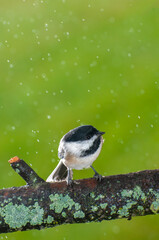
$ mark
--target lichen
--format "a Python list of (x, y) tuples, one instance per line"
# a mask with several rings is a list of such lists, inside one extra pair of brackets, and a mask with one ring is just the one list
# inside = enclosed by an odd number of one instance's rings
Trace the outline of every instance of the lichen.
[(91, 198), (95, 198), (95, 196), (94, 192), (91, 192), (90, 194)]
[(57, 194), (53, 195), (52, 193), (49, 197), (52, 202), (50, 205), (50, 209), (54, 210), (56, 214), (57, 213), (61, 213), (64, 208), (68, 208), (68, 210), (70, 210), (73, 208), (71, 207), (75, 205), (75, 203), (72, 198), (69, 197), (69, 195)]
[(113, 205), (110, 207), (111, 211), (111, 215), (116, 213), (116, 205)]
[(85, 213), (82, 211), (78, 211), (73, 214), (74, 216), (74, 218), (84, 218), (85, 217)]
[(42, 207), (41, 209), (38, 203), (39, 202), (37, 202), (32, 206), (34, 207), (30, 212), (31, 222), (30, 220), (31, 225), (36, 225), (41, 224), (43, 217), (44, 211)]
[(133, 191), (131, 190), (124, 189), (121, 193), (121, 194), (123, 198), (128, 197), (130, 198), (132, 195)]
[(54, 220), (54, 218), (52, 216), (48, 215), (47, 219), (46, 219), (43, 221), (49, 224), (51, 224)]
[(19, 228), (26, 225), (28, 223), (32, 224), (33, 225), (37, 225), (42, 223), (44, 211), (38, 204), (39, 203), (35, 203), (33, 207), (28, 207), (23, 204), (17, 205), (18, 204), (8, 203), (5, 207), (0, 209), (0, 214), (3, 218), (4, 216), (5, 223), (9, 225), (10, 227), (14, 229)]
[(94, 212), (96, 212), (98, 209), (98, 207), (96, 206), (91, 206), (91, 210)]
[(100, 199), (104, 198), (104, 195), (101, 194), (99, 195), (95, 198), (96, 201)]
[(137, 200), (140, 198), (141, 198), (141, 200), (145, 202), (146, 201), (146, 197), (144, 192), (143, 192), (139, 186), (136, 186), (133, 190), (133, 198)]
[(143, 215), (145, 211), (144, 212), (144, 207), (139, 205), (137, 208), (138, 212), (139, 210), (140, 215)]
[(104, 209), (106, 208), (108, 204), (106, 203), (101, 203), (100, 206), (103, 210)]
[(29, 220), (29, 208), (22, 204), (20, 205), (15, 204), (14, 206), (12, 203), (10, 203), (5, 206), (4, 211), (2, 216), (4, 216), (5, 221), (10, 227), (16, 229), (14, 228), (19, 228), (26, 225)]
[(156, 199), (156, 201), (153, 201), (150, 207), (151, 211), (156, 214), (159, 212), (159, 199)]
[(62, 217), (66, 218), (64, 217), (66, 217), (66, 212), (62, 212)]
[(119, 218), (126, 217), (130, 216), (129, 215), (129, 209), (131, 209), (133, 205), (136, 205), (138, 203), (136, 201), (132, 201), (130, 202), (129, 202), (123, 206), (123, 207), (119, 209), (117, 213), (119, 214)]

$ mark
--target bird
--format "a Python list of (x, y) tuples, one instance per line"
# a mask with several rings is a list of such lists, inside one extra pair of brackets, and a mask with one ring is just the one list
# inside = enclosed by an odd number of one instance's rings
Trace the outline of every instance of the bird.
[(82, 125), (71, 130), (62, 137), (59, 144), (58, 151), (58, 156), (60, 160), (58, 164), (51, 174), (49, 176), (46, 181), (47, 182), (52, 182), (66, 180), (68, 186), (72, 184), (72, 180), (73, 174), (72, 169), (82, 170), (83, 169), (91, 167), (95, 173), (94, 176), (98, 181), (101, 181), (102, 177), (94, 168), (92, 165), (100, 153), (102, 146), (104, 141), (102, 135), (106, 133), (105, 132), (97, 130), (96, 128), (91, 125)]

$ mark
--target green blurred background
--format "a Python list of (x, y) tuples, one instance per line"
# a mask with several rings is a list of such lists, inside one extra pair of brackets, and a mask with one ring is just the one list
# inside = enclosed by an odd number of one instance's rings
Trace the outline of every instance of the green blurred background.
[[(0, 176), (0, 188), (25, 185), (25, 183), (9, 166), (8, 159), (16, 155), (28, 162), (39, 175), (46, 179), (58, 162), (57, 151), (60, 138), (69, 130), (82, 124), (91, 124), (102, 131), (106, 131), (104, 145), (100, 156), (93, 166), (103, 175), (107, 175), (125, 173), (147, 169), (154, 169), (159, 167), (159, 67), (159, 5), (158, 1), (136, 0), (83, 0), (79, 1), (67, 0), (40, 0), (4, 0), (0, 0), (0, 7), (0, 147), (0, 165), (1, 169)], [(50, 229), (39, 231), (20, 232), (1, 235), (1, 239), (60, 239), (64, 240), (85, 239), (89, 240), (102, 239), (130, 239), (150, 240), (159, 238), (159, 230), (158, 226), (159, 216), (134, 217), (131, 221), (124, 220), (106, 221), (98, 223), (65, 225)], [(93, 171), (89, 169), (81, 171), (74, 171), (74, 179), (92, 177)]]

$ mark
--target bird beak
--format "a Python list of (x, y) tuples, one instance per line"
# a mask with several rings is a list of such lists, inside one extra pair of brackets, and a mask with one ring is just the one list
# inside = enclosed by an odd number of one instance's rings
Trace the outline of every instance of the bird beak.
[(104, 132), (102, 132), (100, 131), (96, 134), (100, 136), (104, 134), (106, 133)]

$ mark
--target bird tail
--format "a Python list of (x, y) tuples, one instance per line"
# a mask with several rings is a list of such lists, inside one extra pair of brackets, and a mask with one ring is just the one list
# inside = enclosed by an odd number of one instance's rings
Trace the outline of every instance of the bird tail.
[(67, 168), (63, 163), (61, 159), (58, 164), (51, 174), (49, 176), (46, 181), (47, 182), (52, 182), (66, 180), (66, 179), (68, 175), (68, 170)]

